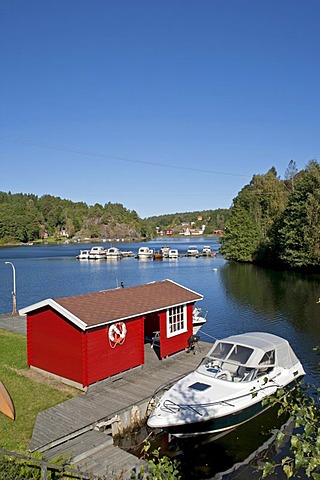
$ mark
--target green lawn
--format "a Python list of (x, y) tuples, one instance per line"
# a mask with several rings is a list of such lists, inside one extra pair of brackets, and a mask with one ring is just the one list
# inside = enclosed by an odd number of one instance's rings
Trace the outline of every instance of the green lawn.
[(35, 382), (20, 374), (19, 371), (24, 370), (28, 370), (26, 354), (26, 336), (12, 333), (6, 331), (0, 330), (0, 379), (7, 389), (11, 397), (15, 407), (16, 418), (14, 422), (0, 412), (0, 446), (5, 449), (21, 453), (27, 453), (37, 413), (62, 402), (72, 397), (72, 393), (60, 391), (45, 384)]

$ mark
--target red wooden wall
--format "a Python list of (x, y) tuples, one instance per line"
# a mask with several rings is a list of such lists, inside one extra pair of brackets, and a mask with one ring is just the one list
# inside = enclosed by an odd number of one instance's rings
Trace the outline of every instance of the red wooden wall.
[(125, 339), (122, 344), (117, 344), (113, 349), (109, 341), (108, 334), (109, 325), (88, 331), (85, 335), (86, 341), (86, 353), (87, 375), (85, 386), (89, 385), (103, 379), (134, 367), (144, 364), (144, 332), (143, 317), (125, 322), (127, 331)]
[(82, 368), (82, 331), (76, 327), (56, 312), (49, 308), (27, 314), (27, 349), (28, 365), (37, 367), (44, 370), (69, 379), (82, 384), (83, 373)]
[(192, 320), (193, 304), (187, 306), (187, 331), (178, 335), (168, 338), (166, 334), (166, 311), (159, 313), (160, 321), (160, 357), (163, 358), (179, 351), (183, 350), (188, 347), (188, 338), (192, 335), (193, 329)]
[(127, 331), (124, 343), (115, 345), (110, 342), (108, 336), (109, 326), (98, 327), (87, 331), (83, 331), (49, 307), (44, 308), (38, 311), (29, 313), (27, 317), (27, 345), (28, 365), (36, 367), (87, 386), (91, 384), (135, 367), (144, 364), (144, 328), (150, 329), (149, 335), (153, 329), (160, 330), (160, 356), (163, 358), (188, 347), (188, 340), (192, 332), (192, 315), (193, 305), (187, 305), (187, 320), (188, 328), (187, 332), (168, 338), (166, 332), (166, 311), (155, 314), (148, 315), (145, 322), (143, 317), (136, 318), (125, 322)]

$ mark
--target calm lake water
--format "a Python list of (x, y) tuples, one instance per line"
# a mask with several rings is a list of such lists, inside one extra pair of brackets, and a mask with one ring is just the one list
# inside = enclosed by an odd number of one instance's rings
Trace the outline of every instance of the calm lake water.
[[(218, 253), (215, 258), (207, 257), (193, 258), (181, 257), (177, 260), (143, 261), (133, 258), (125, 258), (121, 260), (79, 261), (75, 258), (81, 249), (88, 248), (88, 245), (73, 244), (0, 248), (0, 313), (12, 312), (12, 298), (13, 268), (3, 262), (8, 261), (14, 265), (16, 274), (17, 308), (22, 308), (47, 298), (55, 298), (98, 291), (118, 287), (122, 281), (126, 287), (153, 281), (170, 279), (203, 295), (204, 299), (198, 303), (203, 312), (208, 311), (206, 324), (200, 332), (202, 340), (212, 342), (214, 338), (250, 331), (263, 331), (273, 333), (287, 339), (302, 362), (307, 373), (305, 380), (318, 386), (320, 382), (319, 357), (313, 349), (320, 344), (320, 306), (318, 302), (320, 295), (320, 276), (274, 271), (251, 265), (228, 263)], [(230, 467), (236, 462), (241, 461), (264, 442), (268, 431), (275, 425), (276, 417), (269, 413), (257, 422), (251, 422), (244, 429), (244, 441), (237, 433), (226, 436), (224, 440), (203, 445), (192, 442), (181, 442), (177, 447), (192, 473), (189, 478), (213, 478), (216, 473)], [(213, 251), (218, 252), (219, 245), (215, 239), (201, 238), (158, 239), (145, 243), (157, 250), (164, 244), (169, 244), (183, 254), (192, 245), (197, 245), (200, 251), (204, 245), (210, 245)], [(122, 250), (131, 250), (136, 253), (141, 243), (130, 244), (121, 243), (116, 245)], [(193, 452), (192, 466), (188, 464), (190, 460), (190, 448)], [(105, 242), (105, 249), (111, 245)]]

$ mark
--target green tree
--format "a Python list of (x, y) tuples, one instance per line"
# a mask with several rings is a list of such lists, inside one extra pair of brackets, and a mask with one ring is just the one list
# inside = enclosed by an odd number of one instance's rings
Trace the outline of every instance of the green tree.
[(276, 170), (272, 167), (265, 175), (254, 175), (249, 185), (245, 186), (234, 200), (233, 205), (230, 211), (230, 215), (226, 223), (220, 252), (228, 259), (251, 262), (256, 261), (263, 261), (266, 257), (270, 258), (274, 254), (275, 244), (275, 236), (273, 228), (274, 223), (279, 219), (285, 207), (288, 194), (284, 184), (278, 179)]
[(282, 218), (282, 226), (279, 230), (278, 236), (279, 250), (279, 256), (282, 262), (287, 265), (294, 268), (309, 267), (320, 266), (320, 166), (318, 162), (314, 160), (309, 162), (305, 170), (301, 171), (296, 178), (295, 189), (292, 193)]
[[(320, 480), (320, 413), (319, 408), (320, 392), (320, 388), (316, 388), (310, 385), (303, 385), (292, 391), (286, 391), (279, 389), (276, 395), (267, 401), (272, 405), (278, 404), (280, 407), (278, 411), (279, 416), (285, 412), (291, 414), (289, 419), (293, 424), (295, 429), (293, 433), (290, 437), (290, 454), (284, 457), (279, 465), (274, 462), (267, 462), (262, 466), (263, 474), (263, 478), (272, 475), (276, 467), (280, 467), (288, 478), (299, 478), (302, 473), (308, 478), (316, 480)], [(280, 447), (285, 439), (285, 433), (278, 430), (277, 437), (277, 442)]]

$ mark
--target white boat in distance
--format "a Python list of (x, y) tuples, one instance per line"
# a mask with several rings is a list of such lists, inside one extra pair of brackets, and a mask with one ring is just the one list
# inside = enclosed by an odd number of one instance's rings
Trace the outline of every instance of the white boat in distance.
[(140, 259), (153, 259), (154, 251), (155, 250), (148, 248), (150, 247), (140, 247), (138, 251), (137, 257)]
[(193, 313), (193, 335), (196, 335), (197, 333), (200, 329), (207, 321), (206, 317), (208, 312), (206, 312), (204, 316), (201, 316), (201, 308), (195, 307), (194, 306)]
[(97, 260), (101, 259), (105, 259), (105, 248), (101, 246), (95, 246), (91, 248), (89, 252), (89, 259)]
[(179, 253), (178, 249), (169, 249), (168, 256), (168, 258), (175, 259), (179, 257)]
[(177, 437), (191, 437), (210, 433), (214, 438), (218, 438), (233, 430), (240, 425), (248, 421), (270, 406), (262, 402), (281, 388), (293, 388), (296, 383), (305, 373), (303, 367), (293, 351), (287, 340), (272, 334), (261, 332), (250, 332), (245, 334), (231, 336), (221, 340), (217, 340), (210, 351), (195, 371), (178, 381), (165, 392), (148, 418), (147, 423), (149, 427), (164, 430)]
[(202, 250), (202, 254), (206, 256), (210, 256), (212, 252), (211, 249), (211, 247), (207, 245), (205, 246), (203, 246)]
[(134, 253), (131, 251), (125, 250), (127, 251), (121, 251), (121, 254), (123, 258), (125, 258), (134, 257)]
[(163, 246), (162, 246), (160, 250), (163, 256), (163, 258), (168, 258), (169, 256), (170, 246), (166, 245), (165, 245)]
[(187, 250), (187, 256), (199, 256), (199, 251), (197, 247), (195, 246), (190, 246)]
[(122, 254), (119, 248), (115, 247), (111, 247), (105, 250), (105, 258), (108, 259), (120, 259), (122, 256)]
[(76, 258), (79, 260), (88, 260), (89, 258), (89, 250), (80, 250), (80, 252), (78, 256)]

